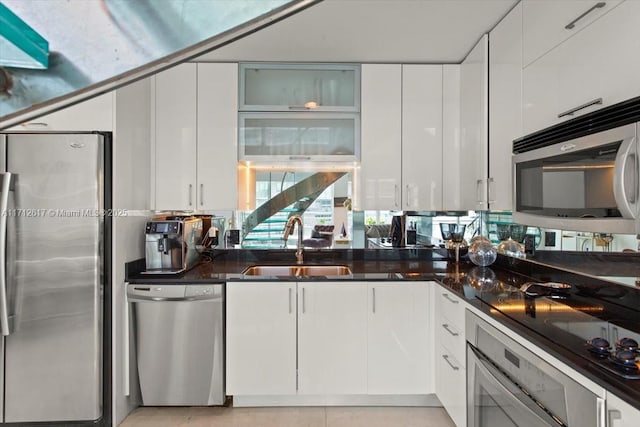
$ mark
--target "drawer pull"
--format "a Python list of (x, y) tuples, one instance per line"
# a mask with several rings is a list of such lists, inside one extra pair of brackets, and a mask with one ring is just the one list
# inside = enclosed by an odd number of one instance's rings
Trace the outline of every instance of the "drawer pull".
[(443, 358), (451, 368), (455, 371), (459, 370), (459, 367), (455, 366), (449, 359), (449, 356), (447, 355), (442, 355)]
[(556, 117), (561, 118), (567, 116), (571, 116), (575, 113), (581, 110), (594, 105), (601, 105), (603, 104), (603, 100), (602, 98), (598, 98), (593, 100), (579, 106), (571, 109), (557, 115), (559, 116)]
[(454, 331), (450, 329), (448, 324), (442, 324), (442, 327), (453, 336), (459, 336), (459, 333), (455, 332)]
[(574, 28), (576, 23), (593, 11), (598, 8), (602, 8), (602, 7), (606, 6), (606, 2), (598, 2), (593, 6), (576, 18), (565, 26), (565, 29), (569, 30)]
[(449, 294), (445, 293), (443, 293), (442, 296), (449, 301), (454, 304), (458, 304), (460, 302), (450, 297)]

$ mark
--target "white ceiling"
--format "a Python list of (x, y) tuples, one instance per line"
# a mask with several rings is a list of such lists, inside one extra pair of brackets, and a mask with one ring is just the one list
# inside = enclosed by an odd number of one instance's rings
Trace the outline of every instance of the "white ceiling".
[(335, 62), (383, 62), (460, 63), (482, 35), (492, 29), (519, 0), (325, 0), (320, 3), (244, 38), (200, 57), (198, 61), (264, 61)]

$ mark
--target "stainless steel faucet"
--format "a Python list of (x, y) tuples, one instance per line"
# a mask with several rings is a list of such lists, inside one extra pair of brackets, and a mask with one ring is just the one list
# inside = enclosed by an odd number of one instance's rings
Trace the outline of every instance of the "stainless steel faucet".
[(297, 222), (298, 228), (298, 235), (296, 255), (297, 264), (303, 264), (303, 247), (302, 243), (303, 237), (303, 222), (301, 216), (296, 215), (289, 218), (286, 224), (284, 231), (283, 238), (285, 245), (290, 235), (291, 235)]

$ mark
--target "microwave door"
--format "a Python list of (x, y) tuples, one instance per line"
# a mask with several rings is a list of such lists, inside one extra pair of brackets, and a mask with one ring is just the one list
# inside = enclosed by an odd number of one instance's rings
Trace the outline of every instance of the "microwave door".
[(615, 162), (613, 186), (615, 200), (619, 210), (624, 218), (636, 218), (638, 211), (638, 175), (637, 138), (633, 137), (623, 141), (618, 151)]

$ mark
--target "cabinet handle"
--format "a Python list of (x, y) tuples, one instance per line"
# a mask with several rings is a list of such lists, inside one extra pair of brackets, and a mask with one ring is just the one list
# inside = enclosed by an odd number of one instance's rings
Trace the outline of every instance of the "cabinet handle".
[(305, 288), (302, 288), (302, 313), (304, 314), (306, 312), (305, 295)]
[(614, 344), (617, 340), (618, 342), (618, 329), (617, 327), (613, 327), (612, 330), (612, 336), (611, 338)]
[(376, 299), (375, 288), (372, 288), (372, 311), (375, 315), (376, 309)]
[(485, 197), (484, 199), (483, 190), (483, 185), (484, 179), (478, 179), (476, 183), (477, 191), (477, 203), (484, 203)]
[(608, 410), (608, 427), (614, 427), (614, 422), (617, 420), (621, 420), (622, 416), (621, 411), (617, 410)]
[(495, 194), (495, 191), (491, 191), (493, 186), (494, 190), (495, 190), (495, 182), (494, 178), (490, 177), (489, 179), (488, 177), (488, 203), (491, 203), (489, 204), (495, 203), (495, 199), (493, 197), (492, 199), (492, 194)]
[(598, 397), (597, 398), (596, 402), (597, 406), (597, 427), (607, 427), (606, 425), (607, 419), (606, 421), (607, 415), (605, 405), (605, 399)]
[(443, 358), (451, 368), (455, 371), (459, 370), (459, 367), (455, 366), (449, 359), (449, 356), (447, 355), (442, 355)]
[(602, 7), (606, 6), (606, 2), (598, 2), (593, 6), (579, 16), (569, 23), (564, 27), (565, 29), (570, 30), (574, 28), (576, 23), (593, 11), (598, 8), (602, 8)]
[(601, 337), (606, 339), (609, 340), (608, 331), (606, 327), (601, 327)]
[(450, 294), (443, 293), (442, 296), (449, 301), (454, 304), (458, 304), (460, 302), (456, 300), (451, 298), (449, 295)]
[(292, 288), (289, 288), (288, 291), (288, 296), (289, 310), (289, 314), (293, 313), (292, 312)]
[(410, 188), (409, 184), (406, 184), (406, 190), (405, 195), (406, 199), (405, 203), (406, 207), (408, 207), (410, 206), (409, 199), (409, 188)]
[(203, 202), (204, 186), (204, 184), (200, 184), (200, 204), (202, 207), (204, 203)]
[(193, 185), (191, 184), (189, 184), (189, 206), (192, 206), (192, 195)]
[(594, 105), (601, 105), (603, 104), (603, 100), (602, 98), (598, 98), (593, 100), (579, 106), (558, 114), (557, 118), (561, 118), (565, 116), (571, 116), (575, 113), (581, 110)]
[(26, 128), (38, 128), (47, 127), (49, 126), (48, 123), (44, 122), (25, 122), (20, 125)]
[(453, 336), (457, 336), (460, 334), (456, 332), (455, 332), (450, 329), (448, 324), (442, 324), (442, 327)]
[(399, 207), (399, 200), (398, 196), (399, 192), (399, 187), (396, 183), (394, 186), (394, 203), (395, 207)]
[(312, 110), (317, 109), (319, 105), (316, 104), (314, 107), (313, 104), (309, 103), (309, 106), (302, 105), (302, 106), (293, 105), (288, 107), (290, 111), (291, 110), (301, 111)]
[(289, 156), (289, 160), (311, 160), (311, 156), (298, 156), (292, 155), (294, 156)]

